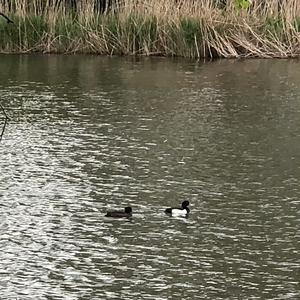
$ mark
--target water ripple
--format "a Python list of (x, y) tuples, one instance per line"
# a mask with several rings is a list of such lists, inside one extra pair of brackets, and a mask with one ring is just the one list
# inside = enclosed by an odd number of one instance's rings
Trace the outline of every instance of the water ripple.
[[(80, 66), (80, 72), (66, 75), (62, 69), (60, 81), (49, 70), (48, 77), (43, 79), (17, 72), (19, 77), (12, 79), (2, 78), (0, 89), (3, 102), (12, 118), (1, 143), (0, 210), (1, 296), (8, 299), (187, 299), (299, 299), (299, 291), (299, 169), (295, 163), (299, 155), (299, 141), (291, 137), (299, 135), (299, 102), (289, 98), (289, 84), (273, 93), (271, 90), (252, 88), (259, 84), (256, 75), (236, 86), (237, 76), (244, 76), (236, 65), (218, 63), (209, 65), (200, 72), (193, 64), (169, 63), (165, 70), (163, 61), (148, 64), (117, 62), (99, 58), (79, 58), (65, 57), (66, 66)], [(191, 214), (189, 218), (170, 218), (163, 213), (166, 207), (176, 205), (186, 199), (191, 201)], [(134, 216), (131, 220), (112, 220), (103, 216), (107, 209), (117, 209), (128, 205), (133, 206)], [(136, 86), (141, 72), (153, 81), (143, 86)], [(233, 67), (230, 83), (221, 75)], [(98, 72), (96, 66), (102, 71), (95, 77), (87, 79), (84, 74)], [(32, 63), (19, 60), (19, 70)], [(49, 61), (56, 62), (60, 57), (51, 57)], [(45, 66), (44, 58), (36, 58)], [(271, 78), (263, 78), (266, 86)]]

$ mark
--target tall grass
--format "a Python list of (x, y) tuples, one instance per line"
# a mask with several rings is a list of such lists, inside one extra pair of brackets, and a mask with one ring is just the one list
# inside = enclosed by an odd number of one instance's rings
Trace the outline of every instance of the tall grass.
[(4, 1), (0, 2), (0, 11), (6, 14), (13, 20), (15, 24), (7, 24), (4, 19), (0, 19), (0, 51), (5, 53), (18, 52), (71, 53), (89, 53), (115, 55), (153, 55), (176, 56), (199, 58), (223, 57), (227, 58), (240, 57), (291, 57), (300, 55), (300, 0), (254, 0), (251, 6), (247, 9), (241, 9), (236, 6), (234, 0), (227, 0), (227, 5), (222, 7), (214, 0), (121, 0), (104, 13), (94, 10), (94, 0), (80, 0), (76, 9), (66, 5), (64, 1), (42, 0), (15, 0), (10, 2)]

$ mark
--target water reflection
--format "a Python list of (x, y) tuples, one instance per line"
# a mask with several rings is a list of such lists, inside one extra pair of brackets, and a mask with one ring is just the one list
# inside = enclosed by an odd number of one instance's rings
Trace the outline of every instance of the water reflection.
[[(1, 144), (0, 226), (1, 240), (1, 294), (6, 298), (41, 299), (162, 299), (184, 299), (299, 299), (299, 170), (297, 163), (299, 156), (299, 112), (298, 63), (294, 61), (250, 61), (240, 62), (224, 61), (207, 64), (163, 59), (145, 60), (76, 56), (5, 56), (0, 62), (1, 69), (0, 80), (1, 100), (12, 118)], [(186, 199), (191, 201), (191, 216), (187, 219), (175, 219), (164, 216), (164, 208), (177, 204)], [(104, 217), (107, 208), (116, 209), (130, 204), (135, 212), (133, 220), (111, 220)]]

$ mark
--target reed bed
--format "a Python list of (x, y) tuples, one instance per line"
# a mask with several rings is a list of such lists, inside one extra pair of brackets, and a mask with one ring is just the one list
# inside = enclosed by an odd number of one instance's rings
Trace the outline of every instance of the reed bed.
[(0, 19), (0, 53), (27, 53), (31, 52), (54, 53), (89, 53), (105, 55), (144, 55), (177, 56), (195, 58), (217, 58), (260, 57), (264, 58), (277, 57), (298, 57), (300, 53), (300, 0), (253, 0), (252, 4), (245, 8), (238, 8), (236, 0), (227, 0), (226, 5), (217, 0), (122, 0), (118, 2), (113, 2), (109, 8), (101, 11), (95, 9), (94, 0), (79, 0), (75, 9), (63, 1), (45, 0), (15, 0), (0, 2), (0, 11), (13, 20), (13, 24), (6, 23), (5, 19)]

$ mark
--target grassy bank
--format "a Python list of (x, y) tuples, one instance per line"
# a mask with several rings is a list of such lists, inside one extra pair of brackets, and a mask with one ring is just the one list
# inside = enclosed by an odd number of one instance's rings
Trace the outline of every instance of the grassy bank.
[(36, 0), (30, 0), (30, 6), (24, 4), (25, 1), (15, 0), (13, 6), (0, 4), (0, 12), (7, 14), (15, 23), (6, 23), (4, 18), (0, 18), (0, 53), (25, 53), (32, 52), (55, 53), (89, 53), (111, 55), (150, 55), (177, 56), (199, 58), (223, 57), (227, 58), (240, 57), (294, 57), (300, 55), (300, 17), (300, 1), (296, 0), (281, 1), (277, 0), (256, 0), (247, 8), (238, 7), (234, 0), (229, 1), (225, 7), (218, 6), (214, 0), (128, 0), (104, 14), (94, 10), (93, 2), (88, 0), (82, 1), (80, 7), (75, 10), (63, 5), (45, 5), (46, 1)]

